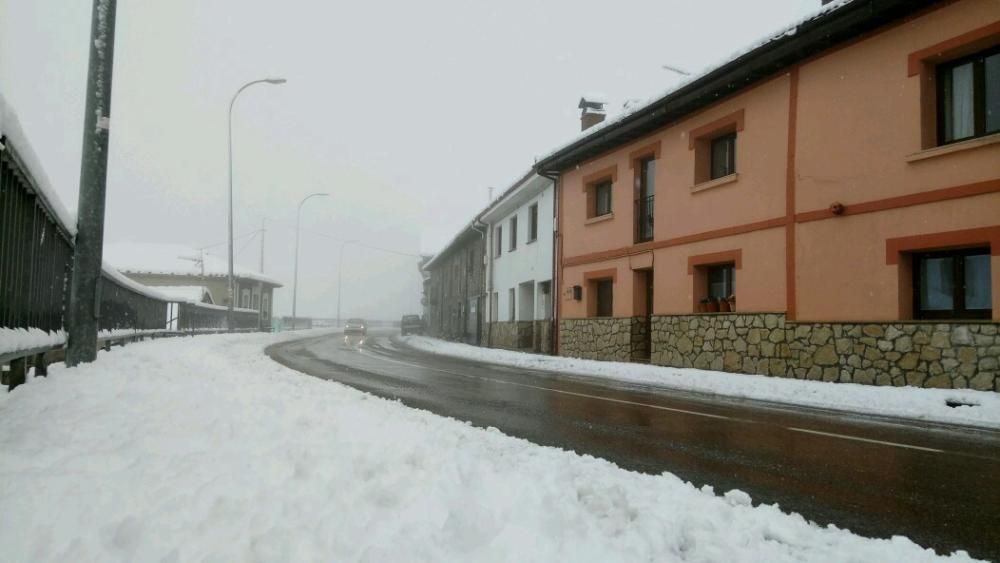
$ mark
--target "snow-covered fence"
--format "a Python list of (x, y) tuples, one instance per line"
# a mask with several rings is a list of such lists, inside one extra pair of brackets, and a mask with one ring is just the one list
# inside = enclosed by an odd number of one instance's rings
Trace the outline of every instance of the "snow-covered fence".
[[(47, 363), (61, 358), (65, 341), (65, 310), (68, 302), (75, 230), (73, 217), (62, 206), (20, 129), (17, 120), (0, 95), (0, 371), (0, 382), (13, 387), (22, 382), (29, 368), (34, 366), (36, 374), (43, 374)], [(172, 299), (154, 289), (135, 282), (106, 264), (102, 272), (99, 313), (100, 344), (106, 348), (132, 340), (155, 336), (221, 331), (225, 329), (226, 308)], [(236, 311), (236, 328), (240, 330), (258, 330), (258, 312), (240, 309)]]
[(63, 311), (72, 254), (72, 233), (59, 219), (57, 212), (39, 190), (31, 188), (35, 185), (12, 144), (5, 140), (6, 146), (0, 152), (0, 327), (36, 328), (46, 331), (60, 330), (63, 326)]

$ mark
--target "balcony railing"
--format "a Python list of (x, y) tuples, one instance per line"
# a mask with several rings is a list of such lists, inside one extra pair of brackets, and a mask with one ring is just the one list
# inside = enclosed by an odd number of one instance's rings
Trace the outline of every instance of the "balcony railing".
[(649, 242), (653, 239), (654, 211), (654, 195), (635, 200), (635, 242)]

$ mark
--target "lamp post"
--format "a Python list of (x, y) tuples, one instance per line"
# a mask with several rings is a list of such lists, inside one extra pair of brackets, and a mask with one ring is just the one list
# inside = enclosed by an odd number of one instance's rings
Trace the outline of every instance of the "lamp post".
[(337, 326), (341, 327), (341, 298), (342, 276), (342, 259), (344, 247), (348, 244), (353, 244), (360, 241), (355, 240), (346, 240), (341, 243), (339, 251), (338, 262), (337, 305)]
[(234, 235), (233, 214), (233, 161), (232, 138), (232, 116), (234, 104), (241, 93), (252, 85), (264, 83), (275, 85), (285, 84), (286, 78), (266, 78), (248, 82), (239, 88), (233, 96), (229, 105), (228, 122), (228, 239), (228, 300), (227, 329), (231, 332), (234, 328), (234, 304), (235, 300), (234, 289), (234, 260), (233, 239)]
[(314, 193), (307, 196), (301, 200), (298, 206), (296, 224), (295, 253), (294, 267), (293, 290), (292, 330), (295, 329), (297, 322), (297, 289), (298, 267), (299, 243), (299, 235), (301, 211), (303, 204), (312, 197), (323, 197), (330, 195), (327, 193)]

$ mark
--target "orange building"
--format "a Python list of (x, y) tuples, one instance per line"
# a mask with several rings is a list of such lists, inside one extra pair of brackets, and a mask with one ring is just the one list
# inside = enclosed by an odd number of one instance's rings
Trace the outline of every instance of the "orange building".
[(652, 102), (585, 131), (581, 137), (538, 161), (539, 172), (557, 179), (557, 305), (559, 354), (844, 382), (1000, 390), (1000, 11), (995, 0), (921, 1), (856, 1), (836, 5)]

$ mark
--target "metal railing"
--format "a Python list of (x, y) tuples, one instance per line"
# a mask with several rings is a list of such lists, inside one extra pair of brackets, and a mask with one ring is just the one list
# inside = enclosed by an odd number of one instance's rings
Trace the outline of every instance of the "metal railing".
[[(74, 249), (72, 231), (40, 187), (10, 141), (5, 139), (0, 144), (0, 329), (38, 329), (51, 333), (64, 330)], [(126, 279), (116, 272), (104, 269), (99, 289), (99, 330), (110, 335), (99, 339), (100, 346), (105, 347), (147, 337), (225, 331), (227, 312), (225, 307), (171, 300)], [(36, 375), (46, 374), (46, 364), (61, 358), (65, 348), (59, 344), (14, 350), (0, 346), (0, 368), (3, 381), (11, 388), (23, 382), (28, 369), (34, 367)], [(257, 311), (237, 310), (234, 329), (243, 331), (260, 329), (260, 317)]]
[(16, 328), (33, 327), (48, 331), (61, 329), (72, 253), (72, 238), (67, 228), (60, 223), (48, 203), (39, 192), (31, 187), (31, 181), (12, 148), (8, 146), (0, 152), (0, 326)]
[(654, 222), (654, 202), (655, 194), (635, 200), (635, 242), (645, 242), (653, 240), (654, 232), (653, 228)]

